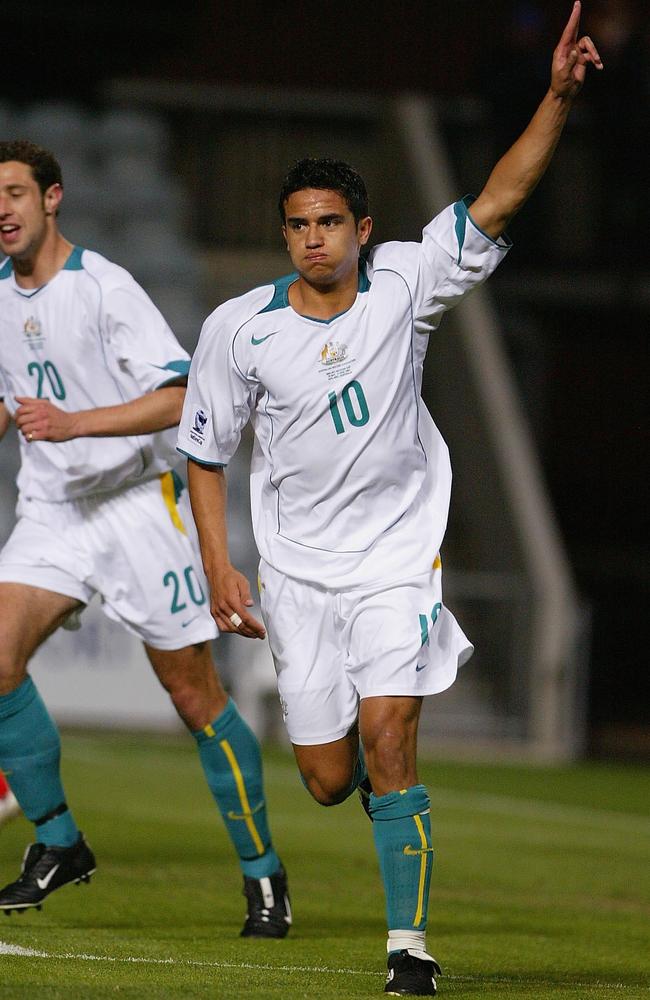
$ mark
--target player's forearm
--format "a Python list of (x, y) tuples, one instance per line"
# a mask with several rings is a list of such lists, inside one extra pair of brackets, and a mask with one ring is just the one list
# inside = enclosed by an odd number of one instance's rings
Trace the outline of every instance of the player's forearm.
[(179, 423), (186, 389), (182, 386), (169, 386), (161, 388), (123, 404), (80, 411), (72, 414), (73, 437), (118, 436), (147, 434), (173, 427)]
[(471, 217), (481, 229), (494, 239), (501, 235), (509, 222), (523, 206), (543, 176), (551, 160), (565, 125), (572, 103), (571, 98), (559, 97), (550, 89), (525, 131), (495, 166), (482, 192), (470, 209)]
[(3, 402), (0, 400), (0, 441), (6, 433), (11, 422), (11, 418), (9, 412)]
[(191, 504), (199, 539), (203, 564), (210, 589), (210, 606), (213, 617), (222, 632), (233, 632), (247, 638), (264, 639), (266, 634), (264, 626), (250, 611), (253, 605), (249, 583), (245, 576), (233, 567), (229, 559), (227, 532), (227, 490), (225, 473), (221, 466), (204, 466), (190, 459), (188, 463), (188, 480)]
[(220, 467), (205, 466), (189, 459), (188, 464), (188, 486), (193, 515), (199, 537), (202, 558), (205, 572), (212, 587), (215, 581), (230, 565), (227, 530), (227, 485), (224, 470)]

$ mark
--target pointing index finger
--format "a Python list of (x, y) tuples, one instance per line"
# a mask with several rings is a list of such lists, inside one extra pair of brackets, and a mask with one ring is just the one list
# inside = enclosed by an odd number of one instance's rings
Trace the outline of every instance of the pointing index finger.
[(570, 45), (576, 43), (578, 36), (578, 31), (581, 13), (581, 4), (580, 0), (575, 1), (571, 14), (560, 40), (560, 45)]

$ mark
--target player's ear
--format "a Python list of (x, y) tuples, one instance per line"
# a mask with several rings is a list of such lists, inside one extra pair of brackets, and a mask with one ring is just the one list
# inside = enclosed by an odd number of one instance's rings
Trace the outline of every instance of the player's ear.
[(364, 245), (368, 242), (372, 228), (372, 218), (368, 216), (359, 220), (357, 227), (357, 234), (360, 247)]
[(56, 215), (63, 196), (63, 189), (60, 183), (55, 183), (45, 190), (43, 197), (43, 202), (46, 215)]

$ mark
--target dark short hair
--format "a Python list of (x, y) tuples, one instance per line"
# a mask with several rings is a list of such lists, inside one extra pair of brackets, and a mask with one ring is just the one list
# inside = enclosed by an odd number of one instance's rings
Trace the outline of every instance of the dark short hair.
[(17, 161), (29, 166), (42, 194), (54, 184), (62, 185), (62, 174), (60, 165), (51, 152), (27, 140), (0, 141), (0, 162)]
[(345, 200), (357, 223), (369, 213), (368, 196), (364, 180), (356, 170), (343, 161), (326, 158), (317, 158), (307, 157), (296, 162), (289, 170), (282, 183), (278, 205), (283, 225), (286, 218), (284, 205), (291, 194), (308, 188), (334, 191), (339, 193)]

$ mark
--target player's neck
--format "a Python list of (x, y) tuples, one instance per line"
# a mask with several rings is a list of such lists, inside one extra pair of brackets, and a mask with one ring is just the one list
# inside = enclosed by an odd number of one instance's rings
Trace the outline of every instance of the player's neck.
[(57, 228), (53, 228), (32, 255), (13, 259), (13, 268), (16, 282), (21, 288), (32, 289), (39, 288), (48, 283), (64, 266), (73, 248), (72, 244), (61, 235)]
[(329, 285), (319, 285), (311, 284), (302, 276), (289, 287), (288, 296), (291, 307), (301, 315), (323, 320), (328, 320), (348, 310), (355, 302), (358, 290), (358, 275), (356, 270), (343, 280)]

